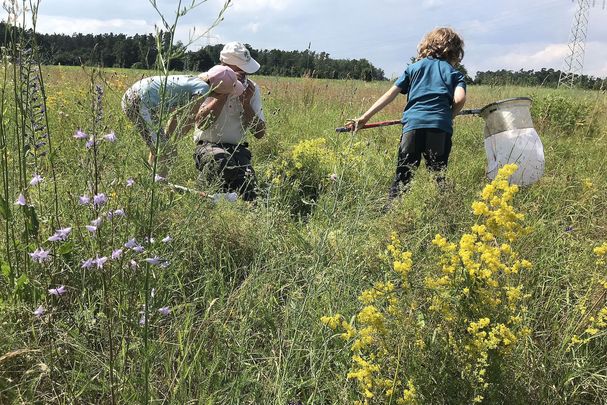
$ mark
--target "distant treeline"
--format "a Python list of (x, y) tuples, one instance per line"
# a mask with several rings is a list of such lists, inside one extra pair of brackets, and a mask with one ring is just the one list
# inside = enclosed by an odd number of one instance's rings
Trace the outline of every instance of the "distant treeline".
[[(158, 54), (156, 36), (151, 34), (128, 36), (124, 34), (100, 34), (96, 35), (75, 33), (71, 35), (59, 34), (36, 34), (35, 41), (38, 46), (41, 63), (51, 65), (83, 65), (128, 68), (153, 68)], [(311, 51), (256, 50), (247, 45), (252, 55), (261, 65), (260, 74), (299, 77), (307, 75), (319, 78), (341, 79), (346, 78), (365, 80), (384, 80), (384, 70), (375, 67), (366, 59), (331, 59), (328, 53)], [(196, 51), (188, 51), (182, 43), (178, 42), (174, 46), (176, 57), (170, 62), (170, 68), (176, 70), (204, 71), (219, 63), (219, 55), (223, 45), (206, 46)], [(24, 33), (0, 21), (0, 46), (7, 46), (11, 37), (16, 37)], [(169, 34), (161, 36), (161, 46), (168, 46), (170, 39)], [(25, 38), (33, 39), (26, 32)]]
[[(513, 71), (504, 69), (496, 71), (477, 72), (473, 83), (481, 85), (507, 85), (532, 86), (557, 87), (561, 71), (557, 70), (543, 68), (539, 70), (525, 70)], [(581, 88), (588, 89), (604, 89), (607, 84), (607, 80), (586, 75), (582, 75), (576, 79), (576, 85)]]
[[(150, 34), (128, 36), (124, 34), (44, 34), (37, 33), (35, 39), (38, 46), (42, 64), (78, 66), (82, 65), (112, 67), (149, 69), (154, 67), (158, 53), (156, 35)], [(267, 75), (297, 77), (306, 76), (335, 79), (385, 80), (384, 70), (374, 67), (367, 59), (331, 59), (328, 53), (311, 51), (256, 50), (247, 45), (252, 55), (262, 65), (259, 74)], [(507, 70), (477, 72), (474, 79), (470, 78), (464, 66), (460, 64), (457, 68), (465, 74), (468, 83), (486, 85), (511, 85), (557, 87), (561, 70), (548, 69), (511, 71)], [(177, 70), (204, 71), (219, 63), (219, 56), (223, 44), (206, 46), (196, 51), (188, 51), (182, 43), (177, 42), (175, 46), (177, 56), (170, 62), (170, 69)], [(0, 46), (7, 46), (11, 37), (23, 37), (33, 39), (30, 35), (0, 21)], [(601, 89), (605, 84), (604, 79), (583, 75), (576, 81), (579, 87), (589, 89)], [(168, 35), (162, 35), (161, 46), (167, 47), (171, 41)]]

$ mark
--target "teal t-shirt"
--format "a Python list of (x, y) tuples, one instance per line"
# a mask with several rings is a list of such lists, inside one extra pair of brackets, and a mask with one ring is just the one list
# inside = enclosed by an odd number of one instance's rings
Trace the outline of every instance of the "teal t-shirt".
[[(187, 104), (194, 95), (206, 95), (209, 91), (209, 85), (204, 81), (196, 76), (186, 75), (171, 75), (166, 78), (164, 101), (166, 108), (171, 109), (177, 106)], [(133, 90), (137, 91), (141, 98), (142, 102), (152, 109), (156, 109), (160, 104), (162, 97), (161, 89), (164, 84), (165, 77), (161, 76), (153, 76), (141, 80), (133, 85)]]
[(402, 119), (404, 133), (411, 130), (424, 128), (433, 129), (438, 129), (451, 134), (453, 130), (452, 125), (452, 106), (455, 89), (459, 86), (465, 89), (466, 85), (464, 75), (444, 60), (431, 58), (423, 58), (407, 67), (404, 73), (396, 80), (395, 85), (401, 89), (401, 93), (409, 95)]

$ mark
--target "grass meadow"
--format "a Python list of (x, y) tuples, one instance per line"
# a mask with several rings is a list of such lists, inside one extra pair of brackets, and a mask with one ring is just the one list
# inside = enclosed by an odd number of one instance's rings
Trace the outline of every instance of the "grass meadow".
[[(17, 66), (4, 62), (2, 76), (0, 292), (0, 403), (108, 404), (153, 403), (182, 404), (384, 404), (419, 403), (598, 404), (607, 402), (607, 269), (600, 246), (607, 242), (607, 182), (605, 160), (607, 149), (607, 102), (604, 92), (520, 87), (469, 87), (467, 108), (477, 108), (507, 97), (528, 96), (534, 99), (533, 118), (545, 148), (546, 168), (542, 181), (518, 191), (511, 202), (529, 230), (510, 242), (512, 251), (532, 264), (528, 269), (495, 276), (520, 292), (516, 304), (491, 301), (487, 323), (508, 312), (526, 330), (506, 342), (505, 334), (474, 352), (471, 338), (482, 337), (486, 295), (454, 313), (432, 311), (437, 299), (459, 309), (468, 292), (432, 289), (428, 280), (441, 274), (441, 254), (432, 243), (437, 233), (456, 243), (480, 218), (470, 209), (486, 185), (482, 118), (468, 116), (456, 118), (453, 150), (447, 172), (448, 186), (440, 190), (422, 164), (409, 191), (387, 212), (382, 211), (395, 168), (400, 126), (363, 130), (355, 134), (336, 134), (334, 128), (365, 111), (391, 84), (253, 76), (261, 89), (268, 129), (265, 139), (249, 139), (261, 192), (256, 203), (217, 201), (191, 193), (177, 193), (155, 179), (147, 164), (147, 147), (119, 108), (121, 96), (132, 83), (153, 71), (57, 67), (17, 74)], [(364, 325), (362, 292), (393, 279), (395, 267), (388, 247), (412, 253), (406, 280), (395, 284), (401, 299), (393, 302), (395, 316), (371, 337), (376, 353), (352, 350), (354, 335), (344, 336), (320, 321), (339, 312), (347, 325)], [(178, 159), (168, 173), (171, 182), (197, 189), (192, 140), (190, 136), (178, 141)], [(401, 96), (375, 119), (399, 119), (406, 98)], [(73, 138), (78, 129), (92, 137), (81, 140)], [(378, 365), (365, 368), (352, 356)], [(44, 180), (29, 184), (37, 173)], [(502, 295), (502, 284), (492, 292)]]

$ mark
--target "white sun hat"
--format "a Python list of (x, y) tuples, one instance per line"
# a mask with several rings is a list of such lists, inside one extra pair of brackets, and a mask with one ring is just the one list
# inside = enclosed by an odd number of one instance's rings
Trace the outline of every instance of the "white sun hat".
[(236, 66), (246, 73), (251, 74), (257, 71), (260, 67), (259, 63), (251, 57), (249, 50), (245, 46), (245, 45), (239, 42), (230, 42), (225, 44), (220, 54), (220, 61), (228, 65), (232, 65)]

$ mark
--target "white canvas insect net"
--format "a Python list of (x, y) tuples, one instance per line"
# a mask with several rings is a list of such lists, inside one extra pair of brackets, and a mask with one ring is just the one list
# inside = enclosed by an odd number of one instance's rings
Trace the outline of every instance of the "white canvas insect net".
[(518, 169), (511, 178), (512, 183), (522, 185), (533, 184), (541, 178), (544, 170), (544, 157), (543, 146), (538, 134), (534, 128), (530, 112), (531, 98), (515, 98), (496, 102), (485, 106), (479, 113), (485, 119), (484, 140), (487, 159), (487, 166), (486, 171), (488, 179), (493, 179), (496, 175), (499, 168), (508, 163), (514, 163), (518, 164)]

